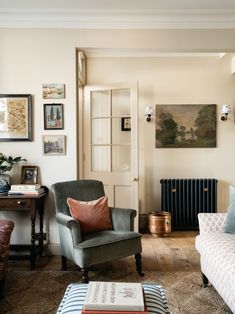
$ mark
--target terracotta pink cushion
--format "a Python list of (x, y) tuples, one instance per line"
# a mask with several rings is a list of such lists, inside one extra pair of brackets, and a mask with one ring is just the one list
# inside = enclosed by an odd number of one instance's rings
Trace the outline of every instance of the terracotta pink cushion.
[(67, 203), (69, 207), (70, 211), (72, 217), (79, 221), (81, 228), (82, 233), (86, 234), (92, 232), (102, 230), (112, 229), (112, 223), (110, 217), (108, 205), (108, 197), (104, 196), (99, 199), (87, 202), (76, 200), (71, 198), (67, 198)]

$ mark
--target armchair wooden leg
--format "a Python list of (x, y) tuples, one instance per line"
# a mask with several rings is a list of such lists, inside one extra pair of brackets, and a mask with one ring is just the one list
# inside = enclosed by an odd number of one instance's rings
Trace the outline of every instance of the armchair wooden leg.
[(64, 271), (67, 269), (67, 261), (65, 256), (61, 255), (61, 270)]
[(88, 270), (83, 268), (81, 268), (82, 278), (82, 283), (88, 283), (89, 281), (88, 274)]
[(136, 265), (136, 269), (138, 273), (140, 276), (144, 276), (144, 273), (142, 271), (142, 260), (141, 262), (142, 257), (140, 253), (136, 253), (138, 254), (135, 254)]
[(205, 274), (201, 272), (202, 276), (202, 283), (203, 281), (202, 287), (205, 287), (203, 288), (207, 287), (208, 283), (209, 283), (208, 278), (204, 275)]

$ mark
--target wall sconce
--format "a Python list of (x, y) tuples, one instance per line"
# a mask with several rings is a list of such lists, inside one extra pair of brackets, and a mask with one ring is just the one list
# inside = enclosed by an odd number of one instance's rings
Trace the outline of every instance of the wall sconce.
[(151, 122), (152, 118), (151, 120), (151, 117), (154, 111), (152, 107), (150, 106), (146, 106), (144, 116), (148, 117), (146, 119), (147, 122)]
[(231, 110), (230, 105), (226, 104), (222, 105), (222, 107), (220, 117), (221, 122), (222, 121), (226, 121), (227, 119), (228, 114), (232, 111)]

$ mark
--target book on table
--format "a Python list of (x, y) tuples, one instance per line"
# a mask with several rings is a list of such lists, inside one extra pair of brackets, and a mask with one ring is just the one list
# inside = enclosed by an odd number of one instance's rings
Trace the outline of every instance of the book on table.
[(11, 185), (11, 189), (9, 190), (14, 191), (36, 191), (40, 189), (41, 187), (41, 185), (39, 184), (14, 184), (16, 185)]
[(46, 190), (43, 187), (39, 188), (40, 189), (29, 191), (31, 190), (10, 190), (8, 191), (8, 195), (39, 195), (41, 194)]
[(143, 289), (141, 283), (135, 283), (113, 282), (104, 282), (98, 281), (96, 282), (92, 281), (89, 282), (86, 296), (83, 307), (83, 312), (81, 313), (88, 314), (103, 313), (123, 312), (140, 313), (145, 313), (145, 304), (144, 300)]

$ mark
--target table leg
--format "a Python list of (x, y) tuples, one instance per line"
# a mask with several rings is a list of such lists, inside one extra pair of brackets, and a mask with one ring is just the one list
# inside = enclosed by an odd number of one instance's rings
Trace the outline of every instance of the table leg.
[(39, 208), (39, 215), (40, 219), (39, 228), (39, 243), (40, 255), (42, 258), (43, 252), (43, 246), (44, 248), (43, 244), (44, 240), (43, 229), (43, 220), (44, 212), (44, 208), (42, 203), (40, 203)]
[(31, 257), (30, 261), (31, 265), (31, 269), (35, 269), (35, 257), (36, 259), (35, 252), (36, 252), (35, 243), (36, 238), (35, 229), (36, 212), (36, 210), (34, 209), (32, 209), (31, 214)]

